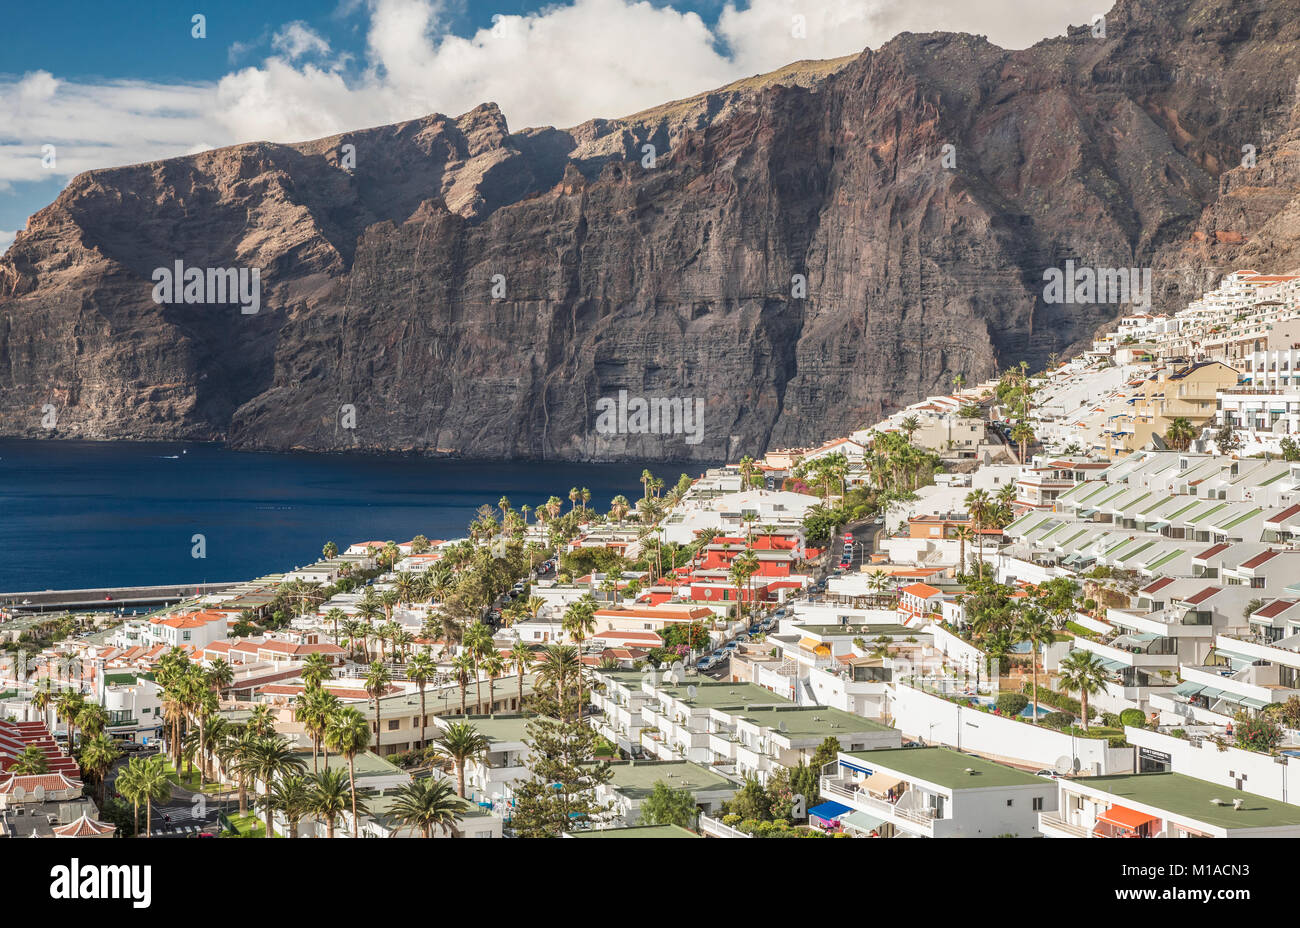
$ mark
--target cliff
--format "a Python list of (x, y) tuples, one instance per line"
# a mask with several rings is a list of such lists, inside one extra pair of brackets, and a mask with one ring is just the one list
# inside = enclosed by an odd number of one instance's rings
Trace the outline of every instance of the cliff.
[[(1022, 51), (1005, 51), (976, 36), (904, 33), (878, 50), (833, 62), (807, 62), (620, 120), (512, 132), (495, 105), (293, 145), (247, 144), (177, 159), (83, 174), (30, 222), (0, 263), (0, 435), (62, 438), (223, 438), (242, 448), (411, 450), (489, 458), (712, 460), (840, 435), (948, 384), (960, 372), (971, 382), (1023, 359), (1035, 366), (1087, 344), (1095, 328), (1129, 307), (1043, 303), (1043, 271), (1066, 261), (1108, 267), (1153, 267), (1157, 305), (1176, 309), (1238, 263), (1277, 272), (1300, 263), (1299, 23), (1290, 0), (1119, 0), (1100, 40), (1081, 27)], [(152, 273), (180, 261), (190, 268), (261, 268), (262, 308), (250, 316), (234, 305), (154, 303)], [(623, 390), (633, 396), (703, 398), (703, 440), (688, 444), (682, 435), (598, 433), (596, 402)], [(1245, 143), (1258, 149), (1255, 167), (1240, 167)], [(57, 407), (57, 427), (42, 427), (44, 404)], [(655, 166), (643, 167), (643, 145), (656, 146)], [(806, 278), (806, 295), (791, 292), (794, 275)]]

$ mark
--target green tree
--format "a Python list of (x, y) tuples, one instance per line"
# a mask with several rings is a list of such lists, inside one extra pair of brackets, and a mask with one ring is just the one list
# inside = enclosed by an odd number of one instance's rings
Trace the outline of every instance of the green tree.
[(466, 721), (450, 723), (440, 738), (435, 740), (434, 745), (439, 752), (450, 758), (455, 767), (457, 778), (457, 796), (465, 798), (465, 766), (468, 761), (482, 756), (488, 749), (488, 741), (474, 726)]
[(512, 816), (512, 826), (520, 837), (557, 837), (576, 827), (584, 826), (608, 813), (609, 809), (597, 803), (595, 793), (597, 787), (609, 781), (613, 773), (607, 761), (593, 761), (598, 735), (586, 722), (535, 717), (528, 723), (525, 741), (530, 753), (530, 776), (515, 789), (516, 806)]
[(651, 793), (643, 800), (641, 808), (641, 819), (644, 824), (653, 825), (674, 825), (693, 830), (697, 827), (698, 809), (692, 793), (686, 789), (674, 789), (665, 781), (659, 780), (654, 783)]
[(431, 838), (435, 828), (444, 827), (452, 838), (460, 837), (458, 825), (469, 808), (468, 804), (456, 795), (448, 781), (442, 778), (431, 777), (415, 780), (396, 791), (391, 813), (399, 822), (409, 826), (419, 828), (424, 838)]
[(346, 758), (348, 763), (352, 810), (353, 838), (359, 837), (359, 812), (355, 776), (355, 756), (366, 749), (370, 743), (371, 737), (369, 726), (361, 712), (353, 707), (344, 707), (335, 712), (327, 726), (325, 742), (328, 747)]
[(1098, 656), (1092, 652), (1081, 649), (1075, 649), (1060, 663), (1059, 680), (1062, 690), (1067, 693), (1080, 693), (1082, 725), (1085, 733), (1089, 726), (1088, 697), (1101, 691), (1104, 687), (1107, 677), (1105, 668)]
[[(341, 769), (327, 769), (318, 772), (310, 779), (306, 805), (307, 813), (326, 822), (327, 838), (333, 838), (338, 819), (347, 811), (349, 805), (350, 783), (349, 774)], [(364, 802), (351, 793), (351, 801), (354, 815), (368, 811)]]
[(1038, 656), (1041, 645), (1052, 640), (1053, 636), (1052, 632), (1053, 622), (1050, 614), (1038, 606), (1031, 604), (1021, 610), (1014, 627), (1015, 631), (1021, 639), (1029, 641), (1032, 684), (1032, 701), (1034, 709), (1034, 722), (1038, 721), (1037, 680), (1038, 676)]

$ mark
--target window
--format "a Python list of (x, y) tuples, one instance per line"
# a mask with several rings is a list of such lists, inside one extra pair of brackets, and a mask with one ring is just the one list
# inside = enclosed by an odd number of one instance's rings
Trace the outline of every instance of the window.
[(397, 730), (400, 724), (400, 720), (395, 719), (393, 720), (389, 720), (387, 724), (387, 729), (391, 731), (393, 730)]
[(1036, 797), (1032, 799), (1032, 811), (1042, 811), (1044, 806), (1044, 801), (1042, 797)]
[(1008, 807), (1012, 807), (1013, 805), (1013, 800), (1009, 798), (1006, 802), (1006, 806)]

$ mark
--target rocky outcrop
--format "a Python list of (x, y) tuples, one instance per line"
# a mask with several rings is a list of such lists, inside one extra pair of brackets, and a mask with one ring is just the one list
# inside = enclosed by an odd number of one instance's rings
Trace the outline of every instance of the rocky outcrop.
[[(1126, 306), (1044, 303), (1043, 270), (1068, 260), (1106, 267), (1154, 267), (1158, 303), (1177, 307), (1240, 260), (1273, 272), (1296, 263), (1300, 31), (1291, 0), (1122, 0), (1107, 16), (1104, 40), (1081, 28), (1023, 51), (1006, 51), (970, 35), (908, 34), (847, 60), (802, 64), (625, 119), (511, 132), (495, 105), (296, 145), (253, 144), (81, 176), (32, 220), (0, 263), (0, 434), (41, 437), (224, 438), (242, 448), (397, 449), (493, 458), (715, 460), (841, 434), (964, 376), (971, 381), (1024, 358), (1034, 365), (1079, 347)], [(151, 274), (180, 260), (189, 268), (261, 268), (262, 305), (254, 316), (228, 305), (153, 302)], [(703, 399), (702, 441), (679, 434), (608, 434), (597, 428), (600, 399), (628, 395)], [(1257, 167), (1238, 168), (1243, 144), (1257, 145)]]

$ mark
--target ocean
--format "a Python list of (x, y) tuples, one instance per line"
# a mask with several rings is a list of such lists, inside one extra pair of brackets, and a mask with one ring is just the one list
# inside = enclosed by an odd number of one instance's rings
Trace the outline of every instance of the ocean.
[[(620, 492), (633, 502), (641, 496), (641, 464), (504, 463), (434, 460), (402, 455), (264, 453), (234, 451), (218, 444), (0, 440), (0, 592), (232, 581), (293, 569), (318, 559), (327, 540), (341, 548), (364, 539), (405, 541), (421, 533), (432, 539), (462, 537), (477, 508), (507, 495), (514, 507), (543, 503), (553, 494), (567, 506), (570, 487), (591, 489), (591, 506), (603, 512)], [(697, 476), (703, 464), (649, 465), (670, 486), (683, 471)], [(206, 558), (192, 557), (194, 535), (203, 534)]]

